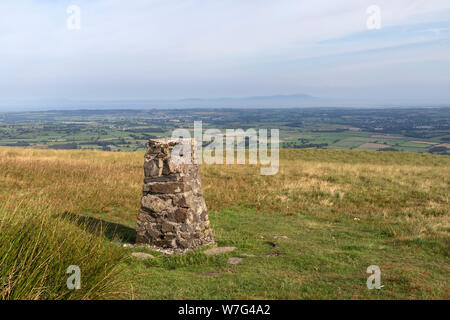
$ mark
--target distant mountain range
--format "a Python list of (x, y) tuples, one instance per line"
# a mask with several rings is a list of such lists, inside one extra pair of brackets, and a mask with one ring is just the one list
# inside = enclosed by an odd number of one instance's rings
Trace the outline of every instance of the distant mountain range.
[(195, 102), (204, 101), (223, 101), (227, 102), (232, 101), (270, 101), (277, 100), (275, 101), (288, 100), (294, 100), (315, 99), (311, 96), (306, 94), (296, 94), (292, 95), (281, 95), (259, 96), (255, 96), (235, 98), (231, 97), (213, 98), (209, 99), (201, 98), (197, 98), (181, 99), (177, 101), (197, 101)]
[(318, 107), (407, 107), (416, 106), (420, 107), (427, 106), (449, 106), (435, 103), (422, 103), (418, 101), (405, 101), (402, 103), (388, 103), (384, 102), (359, 99), (336, 99), (315, 97), (307, 94), (293, 94), (291, 95), (276, 95), (260, 96), (238, 97), (204, 98), (166, 99), (126, 99), (116, 100), (74, 100), (68, 99), (14, 100), (0, 99), (0, 112), (23, 111), (64, 110), (68, 110), (87, 109), (92, 110), (121, 109), (173, 109), (196, 108), (295, 108)]
[(293, 95), (282, 95), (260, 96), (243, 97), (201, 98), (169, 99), (147, 99), (113, 100), (73, 100), (69, 99), (31, 100), (0, 100), (0, 111), (25, 111), (44, 110), (67, 109), (123, 109), (128, 108), (151, 109), (176, 108), (242, 108), (266, 108), (289, 107), (296, 107), (307, 106), (307, 102), (311, 102), (319, 99), (306, 94), (295, 94)]
[(260, 107), (293, 107), (302, 105), (306, 102), (310, 102), (319, 99), (306, 94), (296, 94), (292, 95), (282, 95), (260, 96), (255, 96), (235, 98), (231, 97), (213, 98), (208, 99), (206, 98), (195, 98), (175, 100), (171, 101), (167, 100), (163, 102), (171, 104), (174, 103), (183, 105), (196, 106), (203, 107), (201, 106), (228, 107), (251, 107), (255, 108)]

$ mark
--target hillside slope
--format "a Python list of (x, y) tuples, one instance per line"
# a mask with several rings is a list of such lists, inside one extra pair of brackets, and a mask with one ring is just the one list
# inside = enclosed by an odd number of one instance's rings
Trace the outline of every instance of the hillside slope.
[[(280, 172), (274, 176), (260, 176), (258, 167), (231, 165), (202, 165), (205, 198), (211, 213), (210, 218), (219, 246), (237, 246), (237, 251), (221, 256), (207, 256), (199, 251), (182, 256), (166, 257), (152, 251), (155, 259), (139, 260), (129, 257), (133, 249), (120, 247), (121, 242), (133, 241), (133, 230), (141, 196), (143, 153), (113, 153), (94, 151), (63, 151), (8, 148), (0, 148), (0, 201), (7, 211), (18, 205), (30, 207), (49, 206), (53, 215), (70, 214), (115, 230), (99, 236), (123, 251), (128, 258), (117, 261), (129, 283), (131, 297), (187, 299), (210, 298), (276, 298), (280, 299), (327, 298), (450, 298), (448, 279), (450, 272), (449, 258), (450, 158), (445, 156), (392, 152), (331, 150), (280, 150)], [(382, 290), (368, 290), (366, 286), (366, 267), (374, 264), (381, 267)], [(227, 265), (227, 258), (240, 255), (245, 258), (240, 265)], [(5, 231), (0, 229), (0, 239), (4, 240)], [(149, 251), (142, 248), (133, 251)]]

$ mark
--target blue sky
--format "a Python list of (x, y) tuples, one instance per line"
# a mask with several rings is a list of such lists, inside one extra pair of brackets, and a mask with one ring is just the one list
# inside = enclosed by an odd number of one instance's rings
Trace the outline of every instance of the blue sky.
[[(97, 0), (61, 1), (1, 0), (0, 5), (0, 101), (44, 99), (127, 99), (245, 96), (304, 93), (326, 98), (353, 98), (388, 102), (413, 101), (420, 103), (450, 103), (450, 1), (378, 0), (317, 0), (313, 1), (269, 0)], [(73, 3), (81, 8), (81, 30), (69, 30), (66, 25), (67, 7)], [(366, 24), (368, 16), (366, 10), (371, 5), (377, 5), (381, 10), (381, 30), (368, 30)]]

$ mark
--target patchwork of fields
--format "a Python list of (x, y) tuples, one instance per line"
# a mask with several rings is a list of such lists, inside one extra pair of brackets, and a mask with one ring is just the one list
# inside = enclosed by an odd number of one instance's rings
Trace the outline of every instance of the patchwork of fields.
[(401, 108), (385, 109), (306, 108), (302, 109), (220, 109), (148, 110), (92, 110), (52, 111), (13, 113), (0, 113), (0, 146), (12, 146), (57, 149), (92, 149), (108, 151), (144, 151), (147, 139), (170, 136), (176, 128), (193, 128), (194, 121), (202, 121), (203, 129), (216, 128), (225, 133), (225, 129), (280, 129), (281, 148), (359, 149), (365, 149), (389, 151), (406, 151), (422, 153), (450, 154), (450, 108)]

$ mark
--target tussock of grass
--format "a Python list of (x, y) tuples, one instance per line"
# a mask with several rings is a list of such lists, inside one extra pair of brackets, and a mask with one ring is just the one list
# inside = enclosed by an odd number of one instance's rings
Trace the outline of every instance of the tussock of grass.
[[(123, 253), (103, 240), (100, 229), (97, 234), (89, 233), (64, 218), (53, 215), (51, 209), (31, 207), (24, 205), (14, 206), (3, 205), (0, 210), (0, 299), (101, 299), (125, 297), (128, 289), (126, 281), (120, 276), (118, 267), (124, 258)], [(70, 275), (65, 272), (70, 265), (78, 265), (81, 270), (81, 290), (68, 290), (66, 283), (67, 279)]]

